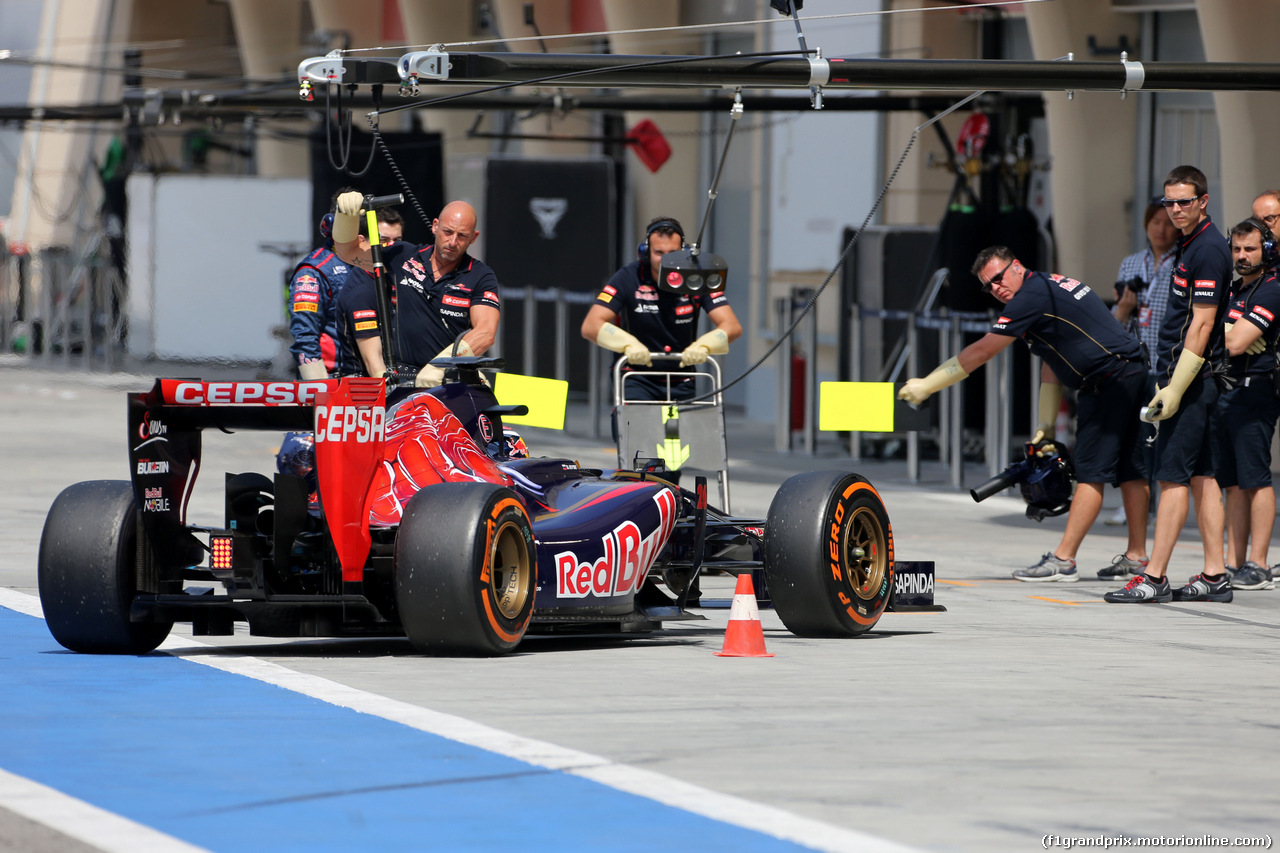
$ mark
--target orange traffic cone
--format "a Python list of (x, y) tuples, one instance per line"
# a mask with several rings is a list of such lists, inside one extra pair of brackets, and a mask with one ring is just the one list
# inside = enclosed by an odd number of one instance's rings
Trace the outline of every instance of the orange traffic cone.
[(738, 576), (722, 650), (716, 653), (717, 656), (770, 657), (775, 656), (766, 651), (764, 638), (751, 577), (749, 573), (742, 573)]

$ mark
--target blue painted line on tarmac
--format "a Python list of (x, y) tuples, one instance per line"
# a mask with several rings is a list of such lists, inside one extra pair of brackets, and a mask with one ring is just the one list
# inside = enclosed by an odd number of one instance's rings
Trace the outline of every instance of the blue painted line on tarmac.
[(0, 607), (0, 767), (174, 837), (215, 851), (438, 850), (625, 850), (769, 851), (810, 849), (774, 837), (703, 817), (565, 773), (536, 766), (250, 679), (160, 653), (138, 657), (80, 655), (65, 651), (50, 637), (43, 621)]

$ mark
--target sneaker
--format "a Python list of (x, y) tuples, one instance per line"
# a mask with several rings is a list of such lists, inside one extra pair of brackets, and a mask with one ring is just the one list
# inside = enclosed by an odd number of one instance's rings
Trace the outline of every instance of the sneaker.
[(1250, 590), (1256, 590), (1275, 589), (1275, 584), (1272, 572), (1269, 568), (1261, 566), (1250, 560), (1244, 564), (1234, 575), (1230, 580), (1231, 587), (1235, 589)]
[(1115, 557), (1110, 566), (1105, 567), (1097, 572), (1098, 577), (1107, 581), (1143, 573), (1148, 565), (1148, 559), (1135, 560), (1128, 558), (1124, 553)]
[(1127, 524), (1127, 518), (1124, 506), (1122, 505), (1116, 509), (1113, 513), (1104, 520), (1104, 524), (1108, 526), (1123, 526)]
[(1230, 582), (1224, 575), (1215, 580), (1210, 580), (1202, 574), (1198, 574), (1190, 579), (1187, 585), (1175, 591), (1173, 595), (1175, 601), (1185, 602), (1192, 601), (1206, 601), (1226, 603), (1233, 601), (1233, 593)]
[(1239, 570), (1235, 567), (1228, 564), (1224, 568), (1226, 578), (1229, 580), (1233, 579), (1236, 574)]
[(1130, 580), (1124, 589), (1111, 591), (1104, 595), (1104, 600), (1111, 603), (1162, 603), (1169, 602), (1172, 598), (1172, 593), (1166, 578), (1154, 579), (1144, 573), (1137, 575)]
[(1038, 563), (1025, 569), (1016, 570), (1011, 574), (1017, 580), (1027, 582), (1075, 582), (1079, 580), (1075, 560), (1062, 560), (1056, 557), (1052, 551), (1045, 554)]

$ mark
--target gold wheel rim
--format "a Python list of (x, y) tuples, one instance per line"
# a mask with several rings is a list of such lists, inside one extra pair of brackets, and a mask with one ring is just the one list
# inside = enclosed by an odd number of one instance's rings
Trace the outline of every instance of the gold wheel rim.
[(490, 555), (490, 593), (500, 614), (509, 621), (518, 618), (525, 606), (532, 590), (532, 568), (521, 527), (513, 522), (506, 522), (500, 526), (494, 537)]
[(849, 582), (858, 598), (869, 599), (881, 588), (888, 570), (888, 559), (885, 530), (873, 510), (861, 506), (851, 514), (847, 522), (845, 532), (845, 557)]

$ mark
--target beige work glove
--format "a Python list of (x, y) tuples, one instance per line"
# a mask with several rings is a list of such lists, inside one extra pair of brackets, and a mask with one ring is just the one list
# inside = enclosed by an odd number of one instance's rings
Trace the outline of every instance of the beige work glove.
[(650, 366), (652, 362), (649, 350), (634, 336), (611, 323), (607, 322), (601, 326), (595, 343), (603, 348), (623, 354), (628, 363), (640, 366)]
[[(427, 363), (416, 375), (414, 385), (420, 388), (430, 388), (438, 386), (443, 382), (445, 369)], [(470, 356), (474, 354), (467, 341), (463, 340), (457, 345), (457, 356)], [(449, 345), (431, 360), (454, 356), (453, 345)]]
[(329, 378), (324, 362), (321, 359), (302, 363), (298, 367), (300, 377), (304, 380), (323, 380)]
[[(1060, 409), (1062, 397), (1062, 386), (1057, 383), (1043, 381), (1040, 385), (1038, 409), (1038, 422), (1031, 440), (1032, 444), (1038, 444), (1055, 435), (1056, 420)], [(1045, 444), (1036, 451), (1038, 456), (1048, 456), (1056, 452), (1056, 445), (1051, 442)]]
[(349, 243), (356, 240), (359, 233), (359, 218), (363, 205), (363, 196), (360, 192), (350, 191), (340, 195), (337, 200), (332, 231), (332, 236), (334, 243)]
[[(1191, 383), (1198, 375), (1204, 363), (1204, 359), (1184, 347), (1180, 355), (1168, 384), (1158, 389), (1148, 405), (1149, 412), (1145, 420), (1153, 423), (1168, 419), (1178, 411), (1182, 397)], [(1158, 412), (1154, 410), (1157, 405), (1161, 406)]]
[(951, 357), (924, 378), (909, 378), (898, 393), (897, 397), (912, 404), (918, 405), (937, 392), (964, 379), (969, 375), (960, 364), (957, 357)]
[(682, 351), (680, 365), (682, 367), (701, 364), (706, 362), (710, 354), (724, 354), (729, 352), (729, 344), (727, 333), (719, 329), (715, 329), (701, 336)]

